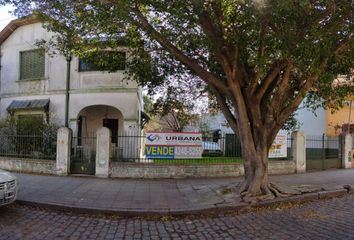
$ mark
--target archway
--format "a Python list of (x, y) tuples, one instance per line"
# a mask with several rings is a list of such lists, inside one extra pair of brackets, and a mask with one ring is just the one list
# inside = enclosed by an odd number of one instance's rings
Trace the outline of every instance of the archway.
[(73, 134), (73, 139), (72, 143), (73, 147), (72, 152), (71, 173), (76, 174), (95, 174), (96, 156), (96, 133), (99, 128), (106, 127), (110, 129), (112, 136), (111, 141), (112, 145), (117, 145), (117, 141), (118, 133), (123, 130), (124, 119), (122, 113), (117, 109), (111, 106), (103, 105), (95, 105), (91, 106), (87, 106), (80, 111), (77, 117), (77, 132)]

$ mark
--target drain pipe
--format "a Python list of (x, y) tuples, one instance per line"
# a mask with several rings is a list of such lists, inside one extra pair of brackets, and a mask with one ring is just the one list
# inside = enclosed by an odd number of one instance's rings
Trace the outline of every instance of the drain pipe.
[(69, 96), (70, 86), (70, 81), (71, 63), (72, 57), (70, 56), (69, 55), (66, 59), (67, 64), (66, 77), (66, 81), (65, 102), (65, 127), (69, 127), (69, 100), (70, 94)]

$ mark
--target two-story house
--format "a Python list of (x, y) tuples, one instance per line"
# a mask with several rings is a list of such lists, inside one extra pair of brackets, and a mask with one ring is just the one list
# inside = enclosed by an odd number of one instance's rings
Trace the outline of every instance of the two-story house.
[[(18, 118), (25, 117), (32, 117), (54, 122), (59, 125), (68, 125), (73, 131), (74, 136), (83, 137), (95, 132), (98, 128), (105, 126), (111, 129), (113, 135), (140, 130), (140, 120), (142, 108), (142, 88), (134, 81), (124, 79), (124, 63), (118, 71), (110, 72), (103, 69), (97, 70), (94, 65), (88, 64), (74, 56), (70, 63), (70, 85), (66, 87), (67, 79), (66, 75), (67, 67), (67, 61), (62, 55), (49, 56), (44, 50), (37, 47), (36, 42), (43, 39), (48, 41), (53, 34), (44, 29), (41, 22), (32, 18), (16, 19), (9, 23), (0, 33), (1, 62), (0, 85), (0, 119), (12, 115)], [(124, 48), (117, 50), (125, 57), (126, 52)], [(65, 118), (66, 108), (68, 106), (68, 116)], [(67, 118), (67, 124), (64, 123)]]

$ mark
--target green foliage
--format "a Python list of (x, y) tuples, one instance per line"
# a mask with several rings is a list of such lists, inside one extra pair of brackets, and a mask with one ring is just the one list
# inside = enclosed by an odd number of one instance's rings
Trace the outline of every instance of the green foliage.
[(32, 118), (28, 117), (19, 119), (12, 117), (8, 117), (8, 118), (0, 120), (0, 153), (2, 156), (23, 157), (28, 158), (51, 159), (55, 159), (57, 135), (58, 126), (54, 124), (49, 124), (39, 120), (39, 118)]
[[(58, 128), (59, 128), (56, 124), (52, 123), (47, 123), (42, 119), (37, 118), (39, 117), (26, 117), (18, 118), (12, 117), (8, 117), (0, 120), (0, 135), (12, 135), (10, 136), (19, 135), (31, 135), (56, 136)], [(30, 116), (32, 115), (27, 115)]]
[[(170, 130), (180, 132), (189, 124), (197, 120), (198, 119), (197, 115), (192, 113), (193, 106), (188, 104), (188, 102), (183, 102), (176, 93), (176, 88), (175, 90), (172, 86), (168, 87), (166, 95), (159, 97), (154, 103), (148, 96), (144, 96), (144, 109), (152, 118), (150, 122), (150, 126), (148, 126), (148, 130)], [(151, 125), (153, 121), (155, 126)]]
[(154, 104), (152, 100), (149, 96), (145, 95), (143, 95), (144, 109), (144, 111), (148, 114), (153, 114), (154, 107), (153, 104)]
[[(338, 74), (351, 75), (353, 64), (352, 16), (353, 8), (353, 1), (281, 0), (229, 0), (191, 1), (187, 0), (101, 1), (82, 0), (76, 1), (41, 0), (2, 0), (1, 3), (11, 3), (15, 5), (17, 16), (24, 16), (34, 12), (39, 17), (47, 22), (45, 26), (50, 30), (59, 33), (51, 45), (55, 46), (59, 51), (80, 56), (92, 51), (99, 51), (103, 49), (114, 49), (125, 46), (131, 53), (126, 66), (127, 76), (136, 78), (142, 85), (147, 86), (151, 94), (155, 93), (158, 86), (164, 85), (181, 88), (185, 91), (192, 89), (197, 92), (221, 93), (218, 102), (225, 102), (232, 112), (239, 111), (235, 99), (236, 94), (230, 90), (232, 80), (240, 85), (247, 104), (254, 100), (251, 90), (253, 82), (258, 89), (273, 70), (279, 68), (276, 76), (261, 99), (263, 122), (270, 117), (276, 121), (276, 125), (282, 125), (296, 109), (307, 92), (311, 90), (307, 106), (320, 106), (340, 107), (344, 99), (354, 91), (352, 84), (345, 87), (333, 87), (332, 83)], [(172, 109), (167, 98), (163, 108), (159, 107), (162, 115)], [(291, 77), (283, 90), (279, 84), (286, 76), (288, 70)], [(192, 87), (187, 88), (179, 87), (181, 81)], [(249, 116), (252, 125), (255, 117)], [(226, 90), (219, 87), (226, 86)], [(260, 125), (256, 123), (253, 128)]]

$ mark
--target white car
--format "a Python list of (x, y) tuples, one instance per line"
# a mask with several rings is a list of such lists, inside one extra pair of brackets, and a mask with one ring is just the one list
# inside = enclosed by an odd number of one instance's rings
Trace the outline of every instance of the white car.
[(207, 141), (203, 141), (203, 156), (212, 156), (210, 157), (222, 156), (222, 151), (218, 143), (214, 142)]
[(18, 188), (17, 184), (17, 180), (15, 176), (12, 174), (8, 172), (4, 171), (0, 169), (0, 206), (4, 205), (9, 204), (15, 201), (17, 197)]

